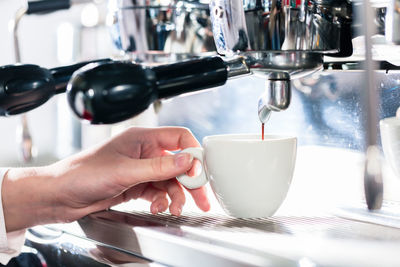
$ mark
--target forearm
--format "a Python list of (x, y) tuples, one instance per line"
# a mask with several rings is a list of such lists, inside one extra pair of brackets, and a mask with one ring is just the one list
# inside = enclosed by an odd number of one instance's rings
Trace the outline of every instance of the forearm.
[(52, 195), (56, 193), (52, 188), (53, 180), (51, 176), (47, 173), (45, 168), (15, 168), (9, 170), (4, 177), (2, 187), (2, 196), (3, 210), (5, 218), (6, 230), (10, 232), (27, 228), (39, 224), (56, 222), (56, 217), (59, 212), (56, 204)]

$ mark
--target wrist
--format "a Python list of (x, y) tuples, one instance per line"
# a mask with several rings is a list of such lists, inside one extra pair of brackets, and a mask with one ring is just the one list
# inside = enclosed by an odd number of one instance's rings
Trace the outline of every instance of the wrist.
[(48, 174), (45, 167), (41, 167), (37, 168), (14, 168), (9, 170), (4, 177), (2, 187), (2, 199), (3, 209), (7, 233), (8, 232), (19, 230), (40, 224), (53, 222), (56, 216), (54, 211), (57, 210), (53, 203), (51, 195), (53, 191), (49, 190), (54, 179), (51, 179), (51, 175)]

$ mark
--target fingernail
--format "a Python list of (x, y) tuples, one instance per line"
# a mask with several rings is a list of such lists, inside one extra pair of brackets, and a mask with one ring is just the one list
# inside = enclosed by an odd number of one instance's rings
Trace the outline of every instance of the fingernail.
[(178, 207), (179, 208), (176, 208), (174, 212), (172, 214), (175, 216), (180, 216), (182, 212), (182, 208)]
[(206, 212), (209, 211), (210, 211), (211, 207), (210, 203), (208, 201), (206, 204), (205, 203), (202, 209), (202, 210)]
[(163, 212), (164, 211), (164, 207), (161, 203), (159, 206), (158, 204), (158, 210), (159, 212)]
[(183, 167), (192, 162), (193, 160), (193, 156), (191, 154), (187, 153), (180, 153), (175, 156), (175, 165), (178, 167)]
[(157, 214), (159, 212), (159, 208), (155, 207), (157, 208), (154, 208), (151, 210), (152, 214)]
[(177, 208), (177, 216), (180, 216), (182, 212), (182, 208)]

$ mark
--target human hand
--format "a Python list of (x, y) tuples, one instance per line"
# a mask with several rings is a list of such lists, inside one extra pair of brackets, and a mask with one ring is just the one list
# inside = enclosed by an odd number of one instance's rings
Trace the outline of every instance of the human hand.
[[(185, 195), (182, 187), (174, 177), (190, 170), (193, 164), (193, 159), (190, 155), (185, 153), (172, 155), (170, 151), (175, 151), (190, 147), (199, 147), (199, 143), (187, 129), (171, 127), (153, 129), (145, 128), (131, 128), (103, 144), (46, 167), (19, 169), (11, 169), (4, 178), (2, 191), (4, 212), (6, 217), (7, 231), (17, 230), (39, 224), (59, 222), (70, 222), (94, 212), (106, 209), (112, 206), (131, 199), (142, 198), (151, 202), (151, 212), (155, 214), (169, 209), (172, 214), (180, 216), (185, 200)], [(198, 207), (204, 211), (208, 211), (210, 206), (204, 187), (189, 191)], [(168, 202), (167, 195), (171, 198), (171, 203)]]

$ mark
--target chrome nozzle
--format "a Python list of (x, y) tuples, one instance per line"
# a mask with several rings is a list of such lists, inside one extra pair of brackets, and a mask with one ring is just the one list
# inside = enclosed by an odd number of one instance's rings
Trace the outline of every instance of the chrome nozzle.
[(291, 95), (290, 78), (289, 74), (281, 72), (283, 73), (272, 73), (269, 77), (266, 83), (266, 89), (264, 93), (260, 97), (258, 103), (258, 115), (261, 122), (263, 123), (267, 122), (271, 115), (271, 111), (280, 111), (285, 110), (290, 106)]

